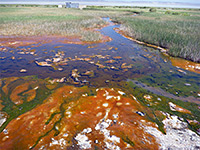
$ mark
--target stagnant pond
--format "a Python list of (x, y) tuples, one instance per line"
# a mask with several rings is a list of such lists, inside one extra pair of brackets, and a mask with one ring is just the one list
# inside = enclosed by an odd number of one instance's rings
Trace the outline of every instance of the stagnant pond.
[[(125, 81), (129, 79), (143, 83), (145, 86), (158, 87), (176, 96), (187, 97), (192, 96), (196, 98), (189, 98), (188, 101), (193, 100), (199, 103), (200, 81), (200, 74), (199, 65), (196, 66), (188, 65), (188, 67), (193, 68), (194, 72), (188, 71), (186, 65), (184, 69), (177, 67), (175, 58), (171, 58), (162, 54), (159, 50), (141, 45), (128, 39), (115, 31), (114, 28), (117, 28), (121, 25), (112, 24), (99, 30), (103, 35), (113, 39), (110, 41), (101, 43), (85, 44), (75, 44), (65, 43), (59, 40), (50, 42), (33, 43), (33, 44), (26, 46), (12, 47), (7, 47), (1, 43), (0, 64), (0, 77), (2, 78), (6, 77), (36, 75), (40, 78), (62, 79), (61, 82), (67, 82), (79, 85), (86, 85), (99, 87), (108, 85), (112, 82), (118, 82)], [(108, 17), (104, 19), (111, 23)], [(151, 93), (155, 91), (151, 89)]]

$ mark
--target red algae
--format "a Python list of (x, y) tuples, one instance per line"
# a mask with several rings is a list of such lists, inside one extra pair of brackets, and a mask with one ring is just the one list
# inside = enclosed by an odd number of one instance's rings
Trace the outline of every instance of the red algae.
[[(81, 98), (74, 102), (64, 105), (65, 111), (65, 116), (62, 120), (59, 127), (60, 134), (52, 139), (52, 134), (50, 134), (44, 138), (46, 140), (41, 140), (35, 148), (36, 149), (43, 147), (50, 149), (57, 149), (76, 146), (74, 144), (81, 146), (81, 141), (77, 138), (80, 136), (84, 136), (88, 138), (90, 142), (87, 148), (81, 147), (84, 149), (94, 149), (95, 146), (101, 149), (115, 149), (118, 147), (122, 149), (130, 148), (134, 148), (136, 149), (141, 148), (154, 149), (158, 149), (158, 145), (155, 141), (154, 137), (144, 131), (142, 127), (141, 122), (144, 118), (136, 113), (134, 113), (143, 107), (132, 99), (121, 96), (116, 90), (112, 89), (99, 89), (96, 96), (87, 96), (87, 94), (83, 94)], [(150, 142), (145, 141), (144, 137), (151, 139)], [(150, 126), (150, 124), (154, 127), (153, 123), (148, 122)], [(142, 124), (146, 124), (144, 119), (144, 121)], [(141, 144), (142, 140), (145, 144)], [(76, 141), (72, 142), (74, 138)], [(111, 134), (108, 136), (107, 134)]]
[(20, 77), (11, 77), (6, 79), (5, 84), (2, 88), (3, 92), (6, 94), (8, 94), (9, 88), (8, 87), (9, 83), (10, 83), (18, 79)]
[[(80, 37), (76, 36), (57, 36), (53, 35), (55, 36), (32, 36), (26, 37), (20, 36), (14, 37), (16, 36), (9, 37), (11, 36), (4, 36), (0, 38), (0, 46), (15, 48), (22, 46), (27, 46), (32, 45), (31, 47), (36, 47), (41, 45), (42, 44), (50, 43), (54, 42), (66, 44), (82, 44), (82, 45), (86, 44), (90, 44), (99, 43), (108, 42), (112, 40), (110, 37), (102, 35), (102, 39), (98, 41), (84, 41), (80, 40)], [(57, 48), (61, 47), (59, 46), (60, 47), (55, 47)], [(34, 44), (35, 44), (37, 45), (33, 45)], [(3, 48), (2, 51), (4, 50)]]
[(25, 95), (27, 96), (27, 102), (29, 102), (33, 100), (36, 96), (36, 89), (32, 89), (28, 91), (22, 94)]
[[(16, 87), (12, 92), (10, 96), (10, 98), (13, 102), (14, 103), (17, 105), (19, 105), (23, 103), (23, 101), (21, 97), (20, 95), (19, 97), (19, 94), (27, 90), (28, 90), (29, 86), (35, 82), (28, 82), (26, 83), (25, 83)], [(34, 93), (35, 89), (32, 90), (24, 93), (24, 94), (28, 94), (28, 100), (26, 101), (30, 101), (35, 98), (36, 93), (35, 91)]]
[(188, 60), (186, 60), (179, 58), (169, 57), (170, 61), (171, 61), (172, 65), (183, 69), (186, 70), (190, 70), (188, 71), (194, 72), (200, 74), (200, 63), (196, 63)]
[[(25, 149), (31, 149), (29, 148), (38, 149), (42, 148), (49, 149), (63, 149), (70, 148), (92, 149), (96, 148), (105, 149), (153, 149), (159, 149), (154, 136), (144, 131), (143, 126), (152, 126), (156, 128), (155, 124), (148, 121), (144, 118), (141, 111), (145, 109), (144, 107), (133, 98), (118, 89), (112, 89), (106, 88), (96, 89), (98, 95), (88, 96), (87, 91), (82, 88), (77, 88), (70, 86), (64, 86), (59, 88), (44, 101), (41, 105), (11, 121), (4, 130), (8, 131), (0, 133), (0, 147), (4, 149), (12, 149), (16, 148)], [(50, 121), (49, 119), (53, 113), (57, 113)], [(71, 99), (72, 97), (74, 101), (69, 101), (66, 99)], [(47, 123), (48, 119), (50, 123)], [(63, 114), (61, 118), (61, 113)]]
[(3, 129), (7, 131), (6, 134), (3, 131), (0, 135), (0, 147), (4, 149), (13, 149), (17, 148), (22, 149), (29, 149), (35, 144), (39, 137), (43, 135), (52, 128), (55, 122), (60, 118), (60, 114), (54, 116), (54, 118), (47, 124), (45, 124), (50, 117), (52, 113), (57, 112), (59, 112), (59, 108), (61, 104), (63, 101), (63, 94), (68, 94), (65, 92), (73, 89), (73, 87), (67, 87), (63, 87), (56, 90), (50, 97), (45, 100), (45, 103), (40, 105), (34, 109), (24, 114), (23, 114), (17, 118), (12, 120), (6, 128), (7, 129)]
[[(2, 105), (2, 100), (0, 100), (0, 112), (4, 107), (4, 105)], [(0, 96), (1, 98), (1, 94)]]

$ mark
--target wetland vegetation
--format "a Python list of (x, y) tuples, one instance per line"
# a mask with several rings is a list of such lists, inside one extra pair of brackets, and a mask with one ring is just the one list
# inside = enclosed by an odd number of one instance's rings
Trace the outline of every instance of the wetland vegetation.
[(97, 32), (93, 32), (92, 29), (102, 27), (107, 23), (99, 17), (109, 17), (114, 21), (119, 22), (123, 25), (119, 28), (126, 34), (140, 41), (156, 45), (168, 49), (168, 54), (197, 62), (200, 62), (200, 52), (199, 47), (200, 35), (199, 31), (200, 25), (200, 10), (196, 9), (181, 9), (155, 8), (152, 10), (158, 10), (152, 12), (150, 7), (112, 7), (94, 6), (88, 7), (83, 10), (69, 9), (62, 8), (58, 9), (53, 6), (49, 8), (44, 6), (42, 7), (36, 5), (32, 7), (28, 5), (17, 7), (14, 5), (11, 7), (1, 5), (0, 9), (1, 14), (0, 19), (0, 35), (18, 35), (29, 36), (48, 35), (79, 36), (84, 41), (97, 41), (102, 39), (102, 35)]
[[(161, 52), (156, 48), (140, 45), (129, 38), (130, 36), (138, 40), (157, 45), (169, 49), (169, 54), (199, 62), (199, 10), (188, 10), (155, 8), (113, 7), (98, 6), (88, 7), (83, 10), (59, 8), (55, 6), (25, 5), (1, 5), (0, 10), (0, 138), (0, 147), (4, 149), (114, 149), (169, 149), (173, 148), (192, 149), (199, 148), (200, 134), (200, 64), (178, 58), (173, 57)], [(117, 29), (124, 31), (117, 33)]]
[(1, 28), (0, 34), (8, 36), (10, 35), (19, 36), (53, 36), (76, 36), (80, 37), (84, 41), (98, 41), (103, 37), (97, 32), (95, 32), (91, 29), (104, 26), (105, 22), (97, 17), (92, 16), (87, 12), (83, 12), (83, 13), (78, 10), (72, 10), (53, 8), (28, 7), (17, 8), (9, 7), (1, 7), (0, 24), (0, 30)]
[(200, 62), (200, 51), (199, 47), (200, 43), (200, 30), (199, 32), (200, 24), (200, 9), (181, 9), (159, 8), (154, 8), (155, 11), (151, 12), (152, 8), (145, 7), (141, 8), (123, 7), (90, 7), (87, 9), (97, 10), (112, 11), (114, 10), (131, 12), (129, 15), (120, 15), (114, 19), (122, 24), (121, 28), (127, 35), (132, 37), (136, 39), (147, 43), (156, 45), (168, 49), (168, 53), (173, 56), (188, 59), (196, 62)]

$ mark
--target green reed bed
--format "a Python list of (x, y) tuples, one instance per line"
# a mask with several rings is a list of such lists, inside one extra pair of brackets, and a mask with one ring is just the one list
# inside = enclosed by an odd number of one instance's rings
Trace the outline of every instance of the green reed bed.
[(97, 41), (103, 38), (100, 33), (91, 31), (93, 28), (105, 25), (107, 23), (100, 18), (103, 17), (109, 17), (118, 22), (122, 23), (121, 29), (125, 31), (127, 35), (144, 42), (156, 45), (169, 49), (168, 53), (173, 56), (181, 57), (187, 59), (197, 62), (200, 62), (200, 51), (199, 47), (200, 43), (200, 9), (175, 9), (159, 8), (155, 9), (155, 12), (150, 12), (150, 8), (128, 7), (105, 7), (95, 6), (89, 7), (83, 10), (48, 7), (0, 7), (0, 35), (14, 35), (33, 36), (50, 35), (73, 36), (79, 36), (82, 41)]
[(200, 11), (195, 11), (194, 13), (189, 11), (185, 12), (176, 12), (178, 13), (173, 12), (167, 13), (163, 11), (142, 13), (137, 16), (130, 16), (114, 18), (122, 23), (121, 29), (125, 31), (129, 36), (133, 37), (138, 40), (143, 41), (147, 43), (153, 44), (169, 49), (168, 53), (171, 55), (191, 60), (196, 62), (200, 62), (200, 46), (199, 48), (200, 42)]
[(69, 9), (61, 8), (63, 9), (55, 8), (35, 8), (31, 7), (15, 8), (7, 8), (0, 7), (0, 35), (5, 35), (37, 36), (50, 35), (73, 36), (79, 36), (81, 40), (86, 41), (97, 41), (102, 38), (100, 33), (96, 32), (92, 32), (87, 29), (92, 29), (106, 24), (107, 23), (97, 16), (93, 16), (87, 12), (84, 12), (80, 10)]

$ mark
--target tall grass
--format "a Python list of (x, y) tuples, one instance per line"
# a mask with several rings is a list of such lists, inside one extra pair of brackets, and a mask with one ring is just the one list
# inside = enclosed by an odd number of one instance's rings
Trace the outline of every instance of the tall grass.
[(91, 32), (92, 29), (107, 24), (98, 16), (91, 15), (90, 13), (81, 11), (80, 10), (52, 8), (0, 8), (0, 35), (11, 35), (34, 36), (51, 35), (72, 36), (79, 36), (81, 40), (88, 41), (96, 41), (101, 40), (102, 37), (100, 33), (96, 32), (95, 31)]
[[(127, 35), (131, 36), (138, 40), (153, 44), (169, 49), (168, 54), (188, 59), (196, 62), (200, 62), (200, 10), (196, 9), (195, 10), (183, 9), (173, 9), (169, 10), (165, 8), (159, 9), (157, 7), (157, 12), (149, 12), (149, 8), (120, 7), (89, 7), (83, 10), (52, 8), (30, 7), (0, 7), (0, 35), (22, 35), (26, 36), (35, 35), (61, 35), (65, 36), (72, 35), (79, 36), (81, 40), (88, 41), (97, 41), (103, 37), (97, 32), (92, 32), (91, 28), (102, 26), (106, 24), (100, 17), (109, 17), (118, 22), (122, 23), (121, 29), (126, 30)], [(139, 14), (136, 17), (135, 14)]]
[[(67, 21), (55, 21), (53, 20), (49, 21), (45, 21), (43, 20), (39, 22), (37, 21), (27, 21), (26, 23), (22, 22), (12, 22), (1, 25), (0, 26), (1, 29), (0, 32), (1, 35), (14, 35), (33, 36), (52, 35), (72, 36), (80, 36), (82, 40), (83, 39), (86, 39), (86, 37), (90, 34), (90, 37), (87, 38), (88, 40), (85, 41), (94, 41), (99, 40), (101, 39), (101, 35), (97, 32), (90, 32), (82, 28), (92, 28), (97, 26), (103, 24), (103, 21), (98, 19), (92, 18), (94, 19), (79, 20), (78, 22), (76, 21), (71, 20)], [(92, 35), (92, 39), (91, 37)]]
[[(179, 14), (181, 15), (172, 16), (172, 15), (159, 12), (160, 13), (143, 13), (138, 16), (134, 17), (130, 16), (114, 18), (122, 23), (121, 29), (125, 31), (129, 36), (133, 37), (138, 40), (143, 41), (147, 43), (153, 44), (169, 49), (168, 53), (171, 55), (180, 57), (188, 59), (196, 62), (200, 62), (200, 10), (198, 15), (187, 15), (187, 16)], [(188, 11), (187, 14), (191, 14)]]

